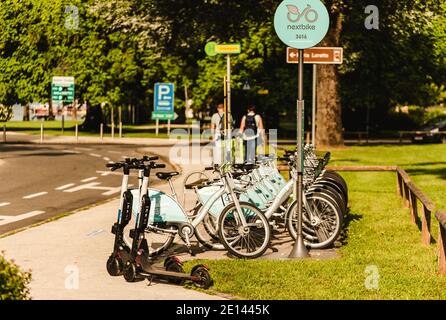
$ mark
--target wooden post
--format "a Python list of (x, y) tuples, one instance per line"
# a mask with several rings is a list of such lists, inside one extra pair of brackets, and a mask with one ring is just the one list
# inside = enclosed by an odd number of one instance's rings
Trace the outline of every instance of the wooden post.
[(410, 188), (409, 189), (409, 205), (411, 217), (411, 222), (416, 225), (418, 216), (417, 199), (416, 197)]
[(422, 243), (427, 246), (429, 246), (431, 242), (431, 232), (430, 234), (431, 226), (431, 213), (425, 205), (423, 203), (422, 208)]
[(309, 144), (311, 143), (311, 136), (310, 138), (311, 133), (309, 132), (307, 132), (306, 137), (306, 143)]
[(409, 189), (405, 181), (403, 181), (403, 188), (404, 192), (403, 197), (404, 207), (409, 208)]
[(157, 118), (156, 123), (156, 136), (158, 136), (159, 132), (159, 121)]
[(443, 211), (439, 210), (435, 215), (439, 223), (438, 245), (438, 262), (439, 274), (442, 275), (446, 275), (446, 215)]
[(401, 177), (398, 171), (396, 172), (397, 184), (397, 195), (401, 197), (402, 197), (402, 188)]
[(439, 237), (438, 243), (439, 251), (438, 263), (439, 267), (439, 273), (442, 275), (446, 275), (446, 231), (444, 227), (440, 224)]

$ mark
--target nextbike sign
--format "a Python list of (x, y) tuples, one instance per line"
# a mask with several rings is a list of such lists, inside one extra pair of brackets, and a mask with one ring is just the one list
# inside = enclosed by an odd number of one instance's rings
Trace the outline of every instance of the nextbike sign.
[(328, 31), (329, 27), (329, 15), (327, 9), (321, 1), (317, 0), (285, 0), (277, 8), (274, 19), (274, 24), (276, 32), (281, 41), (290, 47), (298, 49), (306, 49), (315, 46), (324, 38)]

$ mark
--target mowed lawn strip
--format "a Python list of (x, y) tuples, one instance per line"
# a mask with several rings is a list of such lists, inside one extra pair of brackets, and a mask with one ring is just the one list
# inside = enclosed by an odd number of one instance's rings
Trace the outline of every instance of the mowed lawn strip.
[[(251, 260), (247, 261), (235, 260), (205, 261), (211, 268), (211, 273), (215, 280), (214, 290), (242, 298), (251, 299), (446, 299), (446, 277), (437, 276), (437, 248), (435, 243), (428, 247), (421, 245), (419, 229), (410, 223), (409, 212), (402, 206), (402, 202), (396, 195), (396, 180), (394, 172), (342, 172), (350, 188), (350, 212), (344, 238), (344, 244), (339, 250), (340, 258), (331, 260), (277, 261)], [(446, 145), (429, 145), (427, 146), (400, 146), (354, 147), (333, 151), (331, 165), (399, 165), (407, 170), (417, 185), (440, 207), (446, 200), (444, 189), (446, 185)], [(433, 229), (437, 228), (436, 220), (433, 220)]]

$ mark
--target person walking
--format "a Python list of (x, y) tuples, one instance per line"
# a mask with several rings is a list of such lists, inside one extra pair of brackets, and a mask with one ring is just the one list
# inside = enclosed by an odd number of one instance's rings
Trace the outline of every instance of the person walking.
[(255, 106), (251, 105), (247, 107), (247, 114), (242, 118), (240, 128), (240, 133), (243, 134), (245, 154), (245, 161), (251, 163), (255, 163), (257, 150), (257, 146), (264, 135), (264, 129), (263, 120), (261, 116), (256, 113)]
[[(224, 153), (223, 150), (224, 146), (223, 141), (224, 141), (225, 125), (224, 121), (225, 113), (223, 104), (217, 104), (217, 112), (212, 115), (211, 122), (211, 130), (213, 141), (213, 160), (214, 164), (223, 164), (223, 157)], [(229, 120), (232, 125), (232, 118), (229, 114)]]

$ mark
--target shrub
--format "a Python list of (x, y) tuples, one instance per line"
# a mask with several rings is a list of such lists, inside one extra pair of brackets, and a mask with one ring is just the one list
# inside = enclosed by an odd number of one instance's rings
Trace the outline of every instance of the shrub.
[(28, 286), (31, 280), (31, 276), (30, 272), (23, 272), (13, 261), (9, 261), (4, 258), (3, 251), (0, 255), (0, 300), (30, 300), (30, 292)]

